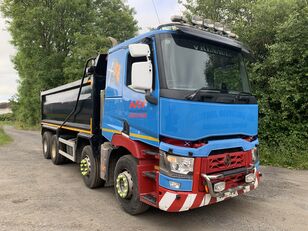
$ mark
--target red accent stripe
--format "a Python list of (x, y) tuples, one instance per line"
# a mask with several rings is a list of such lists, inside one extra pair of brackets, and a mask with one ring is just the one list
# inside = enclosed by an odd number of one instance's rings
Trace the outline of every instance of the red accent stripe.
[(167, 211), (170, 212), (178, 212), (182, 207), (184, 203), (187, 198), (188, 194), (184, 195), (180, 195), (182, 196), (178, 199), (175, 199), (173, 203), (171, 205)]
[(167, 191), (161, 191), (161, 195), (160, 192), (158, 198), (158, 203), (159, 203)]
[(197, 195), (194, 202), (191, 207), (191, 209), (194, 208), (200, 207), (202, 201), (204, 197), (204, 194), (197, 194)]

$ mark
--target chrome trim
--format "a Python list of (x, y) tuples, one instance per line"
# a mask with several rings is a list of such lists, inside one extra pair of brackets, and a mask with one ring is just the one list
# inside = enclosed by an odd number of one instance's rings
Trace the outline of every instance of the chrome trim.
[[(213, 187), (211, 180), (214, 180), (224, 178), (224, 177), (223, 173), (215, 175), (207, 175), (204, 173), (201, 174), (201, 175), (206, 181), (210, 195), (213, 197), (222, 197), (226, 195), (226, 194), (233, 193), (239, 190), (243, 189), (248, 186), (251, 186), (255, 184), (255, 181), (254, 181), (250, 183), (246, 183), (242, 185), (240, 185), (234, 188), (231, 188), (229, 189), (218, 193), (214, 192)], [(256, 167), (254, 166), (252, 166), (246, 169), (246, 172), (249, 171), (253, 169), (255, 171), (253, 172), (256, 178), (257, 178), (256, 172), (257, 174)], [(240, 174), (238, 173), (237, 173), (235, 174)], [(244, 170), (243, 172), (245, 172)]]

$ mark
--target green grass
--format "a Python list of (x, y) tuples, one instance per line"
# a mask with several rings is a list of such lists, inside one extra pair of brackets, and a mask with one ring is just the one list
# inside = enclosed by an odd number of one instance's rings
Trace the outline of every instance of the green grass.
[(5, 133), (2, 127), (0, 127), (0, 145), (2, 145), (10, 143), (12, 140), (12, 138)]

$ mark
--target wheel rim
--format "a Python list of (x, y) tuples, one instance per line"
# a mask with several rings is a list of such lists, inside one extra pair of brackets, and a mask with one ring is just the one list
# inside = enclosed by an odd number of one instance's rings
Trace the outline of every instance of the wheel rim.
[(128, 199), (131, 197), (133, 189), (133, 183), (131, 174), (127, 171), (125, 171), (121, 173), (117, 176), (116, 183), (116, 190), (119, 196), (124, 199)]
[(91, 164), (89, 156), (86, 155), (81, 161), (80, 164), (80, 170), (82, 175), (85, 176), (89, 176), (91, 171)]
[(48, 147), (46, 139), (43, 141), (43, 149), (44, 153), (47, 153)]
[(55, 143), (54, 142), (51, 148), (51, 155), (52, 159), (55, 159), (56, 157), (56, 152), (57, 152)]

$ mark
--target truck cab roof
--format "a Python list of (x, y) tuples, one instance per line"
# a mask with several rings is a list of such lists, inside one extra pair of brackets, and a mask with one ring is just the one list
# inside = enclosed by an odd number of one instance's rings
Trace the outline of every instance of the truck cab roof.
[[(123, 42), (111, 48), (108, 53), (112, 53), (117, 50), (125, 48), (130, 44), (137, 43), (148, 37), (152, 37), (159, 34), (169, 33), (178, 34), (184, 34), (196, 37), (216, 43), (220, 44), (223, 46), (231, 47), (232, 48), (239, 49), (246, 54), (250, 53), (249, 49), (242, 43), (239, 41), (216, 33), (207, 31), (187, 24), (175, 23), (170, 24), (166, 24), (165, 28), (163, 24), (156, 29), (152, 31), (142, 34), (130, 39)], [(171, 26), (175, 29), (163, 29)]]

